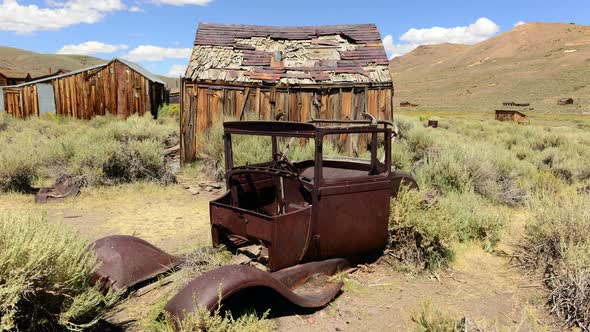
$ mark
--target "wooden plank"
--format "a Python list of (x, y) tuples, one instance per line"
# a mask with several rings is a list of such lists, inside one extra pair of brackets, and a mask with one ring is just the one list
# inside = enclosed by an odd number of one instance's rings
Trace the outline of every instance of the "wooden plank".
[(261, 99), (262, 101), (261, 94), (261, 89), (256, 87), (255, 109), (254, 112), (255, 112), (255, 116), (260, 120), (262, 119), (261, 110)]
[[(352, 108), (352, 104), (353, 94), (352, 90), (348, 91), (342, 91), (342, 88), (340, 91), (340, 97), (341, 101), (340, 106), (340, 119), (347, 120), (351, 120)], [(341, 134), (339, 140), (339, 145), (343, 150), (347, 152), (351, 152), (350, 145), (350, 135), (346, 134)]]
[(393, 101), (393, 89), (386, 89), (387, 93), (386, 100), (387, 104), (386, 115), (386, 119), (390, 121), (393, 121), (394, 106)]
[(302, 122), (306, 122), (311, 120), (311, 112), (312, 100), (313, 94), (308, 92), (300, 92), (300, 110), (301, 108), (300, 117), (300, 121)]
[(322, 91), (321, 99), (320, 114), (320, 118), (323, 119), (328, 119), (328, 112), (330, 96), (329, 95), (326, 91)]
[(262, 93), (261, 102), (261, 119), (264, 120), (270, 120), (271, 118), (272, 111), (271, 110), (270, 96), (270, 92), (260, 92)]
[(117, 96), (117, 102), (116, 113), (118, 117), (122, 119), (126, 119), (128, 115), (127, 109), (127, 105), (126, 84), (127, 80), (126, 79), (126, 73), (125, 66), (121, 63), (117, 61), (115, 64), (114, 68), (116, 80)]
[(196, 150), (201, 152), (202, 148), (202, 142), (206, 137), (208, 126), (207, 109), (208, 111), (208, 97), (207, 93), (208, 89), (204, 88), (198, 87), (197, 91), (197, 104), (193, 103), (191, 110), (191, 113), (196, 112)]
[(289, 120), (292, 121), (300, 122), (301, 121), (300, 112), (300, 97), (299, 92), (291, 92), (289, 96)]
[(213, 93), (211, 96), (211, 104), (210, 109), (211, 119), (211, 123), (216, 123), (220, 121), (223, 122), (223, 91), (217, 90), (218, 91), (213, 91)]
[(240, 121), (245, 120), (246, 111), (248, 103), (248, 100), (250, 96), (250, 88), (247, 88), (244, 93), (244, 99), (241, 104), (240, 109), (239, 119)]

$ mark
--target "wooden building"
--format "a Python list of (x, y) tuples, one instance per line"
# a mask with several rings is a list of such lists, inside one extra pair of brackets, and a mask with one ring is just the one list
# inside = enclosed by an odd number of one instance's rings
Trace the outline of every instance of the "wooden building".
[(391, 120), (393, 116), (393, 85), (388, 66), (389, 62), (378, 30), (374, 24), (294, 27), (282, 27), (201, 23), (198, 29), (191, 58), (184, 78), (181, 83), (181, 158), (183, 162), (190, 162), (196, 159), (201, 143), (212, 124), (225, 118), (273, 120), (282, 112), (285, 120), (303, 122), (313, 119), (361, 119), (363, 112), (369, 112), (378, 119)]
[(495, 113), (495, 118), (496, 120), (504, 122), (509, 121), (515, 122), (519, 124), (527, 124), (530, 122), (527, 118), (526, 114), (523, 113), (515, 110), (496, 110)]
[(27, 82), (27, 81), (31, 80), (31, 75), (28, 73), (21, 72), (7, 68), (0, 68), (0, 86), (6, 86), (15, 85)]
[(133, 114), (141, 114), (150, 113), (156, 118), (159, 107), (163, 104), (165, 92), (165, 86), (163, 82), (141, 66), (122, 59), (115, 59), (107, 63), (55, 76), (45, 78), (13, 86), (3, 87), (0, 100), (0, 111), (4, 111), (18, 118), (23, 118), (48, 113), (81, 119), (90, 119), (95, 116), (111, 114), (124, 119)]

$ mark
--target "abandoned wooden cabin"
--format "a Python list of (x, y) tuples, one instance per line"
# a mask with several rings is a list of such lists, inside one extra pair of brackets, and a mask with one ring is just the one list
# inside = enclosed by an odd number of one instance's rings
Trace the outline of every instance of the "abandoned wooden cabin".
[(378, 119), (391, 120), (393, 116), (393, 84), (388, 68), (388, 59), (377, 27), (373, 24), (295, 27), (282, 27), (201, 23), (198, 29), (191, 58), (181, 85), (181, 156), (183, 162), (191, 162), (195, 160), (203, 138), (213, 124), (227, 117), (245, 120), (275, 120), (278, 114), (284, 114), (283, 120), (304, 122), (312, 119), (362, 119), (362, 112), (368, 112)]
[(514, 110), (496, 110), (495, 113), (495, 119), (499, 121), (505, 122), (509, 121), (518, 123), (519, 124), (528, 124), (529, 120), (527, 119), (527, 115), (521, 112)]
[(19, 84), (24, 83), (29, 80), (31, 80), (31, 75), (28, 73), (22, 72), (7, 68), (0, 68), (0, 86), (6, 86), (15, 85)]
[(159, 108), (163, 103), (165, 91), (164, 83), (144, 68), (134, 63), (121, 59), (115, 59), (107, 63), (55, 76), (45, 78), (12, 86), (2, 87), (0, 102), (0, 111), (4, 111), (18, 118), (25, 118), (48, 113), (81, 119), (90, 119), (95, 116), (111, 114), (124, 119), (133, 114), (141, 115), (150, 113), (155, 117)]

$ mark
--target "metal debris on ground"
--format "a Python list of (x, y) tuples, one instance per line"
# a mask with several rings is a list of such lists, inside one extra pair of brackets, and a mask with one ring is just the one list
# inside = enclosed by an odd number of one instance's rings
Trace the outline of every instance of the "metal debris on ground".
[(201, 182), (197, 184), (185, 187), (186, 190), (193, 195), (198, 195), (204, 192), (209, 193), (218, 193), (223, 189), (223, 185), (222, 183), (214, 182)]
[(67, 198), (78, 196), (80, 193), (80, 187), (68, 178), (59, 178), (56, 182), (52, 187), (41, 188), (35, 196), (35, 202), (39, 204), (44, 204), (52, 202), (63, 202)]

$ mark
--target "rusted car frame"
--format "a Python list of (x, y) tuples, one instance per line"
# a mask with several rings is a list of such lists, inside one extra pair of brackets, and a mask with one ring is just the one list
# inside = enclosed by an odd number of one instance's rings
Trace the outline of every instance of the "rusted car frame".
[[(166, 305), (164, 311), (177, 320), (181, 320), (200, 306), (213, 311), (225, 300), (248, 288), (265, 288), (273, 290), (297, 306), (311, 308), (324, 306), (340, 292), (343, 283), (326, 277), (354, 266), (361, 258), (384, 249), (387, 243), (387, 231), (391, 197), (396, 195), (402, 184), (418, 187), (412, 177), (392, 168), (391, 150), (394, 133), (392, 122), (371, 120), (365, 121), (316, 120), (309, 123), (257, 121), (224, 122), (224, 132), (226, 193), (210, 202), (210, 219), (213, 245), (240, 252), (243, 248), (260, 247), (259, 255), (254, 258), (256, 266), (230, 265), (202, 274), (187, 285)], [(96, 241), (95, 250), (101, 264), (97, 272), (96, 281), (111, 288), (122, 289), (134, 286), (182, 263), (182, 258), (169, 255), (138, 238), (112, 236)], [(243, 166), (234, 166), (232, 138), (236, 135), (253, 135), (270, 136), (272, 144), (271, 161)], [(331, 135), (368, 135), (370, 160), (362, 160), (355, 158), (329, 158), (324, 155), (324, 141)], [(300, 139), (314, 140), (314, 155), (312, 159), (291, 163), (279, 148), (288, 138), (292, 139), (287, 146)], [(380, 161), (377, 155), (379, 146), (383, 146), (384, 156)]]
[[(391, 138), (393, 134), (390, 122), (352, 121), (319, 121), (312, 123), (274, 122), (259, 121), (251, 122), (228, 122), (224, 124), (226, 177), (228, 192), (220, 198), (211, 202), (210, 209), (213, 242), (215, 246), (225, 245), (230, 247), (247, 243), (261, 243), (268, 248), (268, 267), (271, 272), (304, 262), (366, 254), (384, 248), (387, 240), (387, 227), (393, 176), (391, 168)], [(369, 164), (348, 159), (338, 160), (324, 159), (323, 144), (326, 135), (366, 134), (370, 136), (371, 156)], [(272, 137), (272, 162), (253, 165), (233, 167), (232, 135), (261, 135)], [(315, 143), (315, 159), (292, 164), (284, 159), (282, 167), (278, 158), (284, 158), (278, 148), (278, 138), (312, 138)], [(385, 156), (383, 164), (377, 158), (379, 135), (383, 136)], [(319, 127), (328, 123), (333, 125), (326, 127)]]

